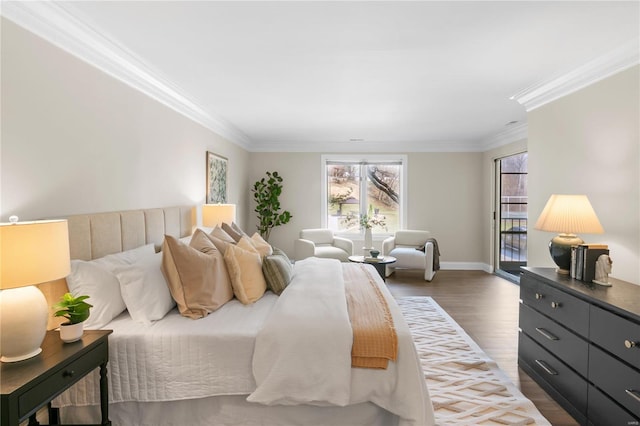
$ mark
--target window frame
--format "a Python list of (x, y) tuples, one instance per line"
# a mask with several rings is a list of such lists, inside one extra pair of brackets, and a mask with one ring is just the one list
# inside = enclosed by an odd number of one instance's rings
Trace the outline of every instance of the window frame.
[[(328, 228), (328, 209), (327, 162), (331, 161), (355, 163), (367, 163), (372, 164), (388, 162), (399, 162), (401, 165), (401, 179), (399, 187), (400, 199), (399, 207), (400, 211), (399, 218), (400, 218), (399, 229), (404, 229), (407, 222), (408, 164), (408, 156), (400, 154), (391, 154), (387, 155), (381, 154), (362, 155), (350, 154), (323, 154), (321, 157), (321, 174), (322, 178), (321, 187), (321, 228)], [(352, 239), (364, 237), (364, 230), (360, 230), (357, 234), (348, 232), (334, 231), (335, 235)], [(373, 240), (381, 240), (395, 233), (383, 231), (384, 232), (373, 232)], [(360, 200), (361, 204), (360, 207), (363, 208), (363, 200)], [(366, 211), (366, 203), (364, 203), (364, 211)]]

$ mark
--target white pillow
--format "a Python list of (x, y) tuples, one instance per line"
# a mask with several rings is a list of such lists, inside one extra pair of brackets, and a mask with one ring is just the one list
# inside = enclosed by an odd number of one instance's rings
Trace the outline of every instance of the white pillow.
[(72, 260), (70, 274), (67, 278), (67, 283), (69, 290), (74, 296), (85, 295), (89, 296), (87, 302), (94, 306), (90, 310), (90, 316), (85, 322), (83, 327), (86, 329), (98, 329), (103, 327), (127, 308), (121, 295), (120, 285), (118, 280), (115, 275), (96, 262), (90, 261)]
[(175, 305), (168, 286), (161, 269), (162, 261), (162, 252), (148, 256), (142, 257), (133, 265), (120, 266), (115, 269), (115, 274), (119, 281), (123, 299), (131, 317), (135, 321), (148, 325), (152, 322), (163, 318)]
[(70, 274), (67, 278), (67, 284), (71, 293), (75, 296), (88, 295), (87, 302), (94, 306), (90, 309), (90, 317), (84, 322), (84, 327), (88, 329), (95, 329), (102, 328), (127, 308), (122, 297), (119, 282), (113, 272), (116, 267), (133, 263), (141, 257), (156, 253), (153, 243), (137, 248), (114, 254), (90, 261), (75, 260), (71, 261), (71, 269)]
[(155, 253), (155, 248), (153, 243), (133, 249), (108, 255), (92, 261), (104, 267), (113, 272), (114, 268), (121, 265), (133, 264), (139, 259)]

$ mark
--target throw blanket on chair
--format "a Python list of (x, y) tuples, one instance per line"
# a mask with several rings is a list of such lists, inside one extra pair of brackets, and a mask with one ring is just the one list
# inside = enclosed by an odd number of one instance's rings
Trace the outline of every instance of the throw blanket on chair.
[(426, 250), (426, 244), (430, 242), (432, 243), (434, 247), (433, 256), (433, 270), (437, 272), (440, 268), (440, 264), (439, 260), (440, 254), (439, 247), (436, 239), (434, 238), (428, 238), (424, 245), (423, 245), (416, 249), (425, 252)]
[(370, 272), (371, 267), (361, 264), (351, 265), (356, 267), (343, 267), (347, 305), (353, 333), (353, 344), (351, 353), (352, 359), (352, 367), (386, 369), (390, 360), (394, 361), (397, 359), (398, 341), (394, 326), (393, 319), (386, 301)]

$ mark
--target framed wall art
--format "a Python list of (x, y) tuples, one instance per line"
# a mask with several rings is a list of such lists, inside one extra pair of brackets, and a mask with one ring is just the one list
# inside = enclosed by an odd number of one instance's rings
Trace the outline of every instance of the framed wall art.
[(208, 151), (206, 152), (206, 174), (207, 178), (206, 193), (206, 203), (209, 204), (227, 203), (227, 185), (228, 163), (228, 159)]

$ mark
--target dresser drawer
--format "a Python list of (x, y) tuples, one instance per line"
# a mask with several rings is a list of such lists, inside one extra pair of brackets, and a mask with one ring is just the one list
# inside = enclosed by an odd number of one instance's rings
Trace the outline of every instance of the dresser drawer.
[(586, 415), (587, 397), (587, 384), (586, 380), (580, 376), (531, 339), (525, 334), (521, 332), (519, 335), (519, 357), (544, 380), (561, 394), (566, 400), (570, 402), (575, 409), (583, 415)]
[(28, 413), (29, 407), (33, 407), (41, 401), (46, 401), (65, 390), (92, 370), (96, 368), (103, 362), (108, 359), (108, 347), (106, 343), (101, 343), (97, 347), (78, 359), (62, 366), (54, 373), (49, 376), (29, 392), (19, 396), (18, 406), (19, 417), (22, 417)]
[[(640, 368), (640, 325), (596, 306), (591, 306), (590, 319), (590, 340), (630, 364)], [(632, 341), (636, 344), (633, 346), (629, 345)]]
[(569, 331), (560, 325), (524, 304), (520, 304), (520, 328), (530, 337), (558, 358), (561, 359), (585, 378), (588, 372), (588, 343), (577, 335)]
[[(521, 281), (521, 298), (524, 303), (544, 314), (580, 335), (584, 337), (588, 337), (589, 325), (589, 303), (582, 300), (569, 294), (556, 289), (540, 281), (537, 281), (524, 275)], [(522, 281), (526, 282), (522, 287)]]
[(617, 402), (635, 415), (640, 417), (640, 371), (637, 370), (627, 365), (593, 345), (589, 347), (589, 381), (602, 390)]
[(623, 425), (638, 425), (638, 419), (622, 408), (600, 391), (593, 386), (589, 384), (588, 393), (588, 416), (590, 424), (596, 426)]

